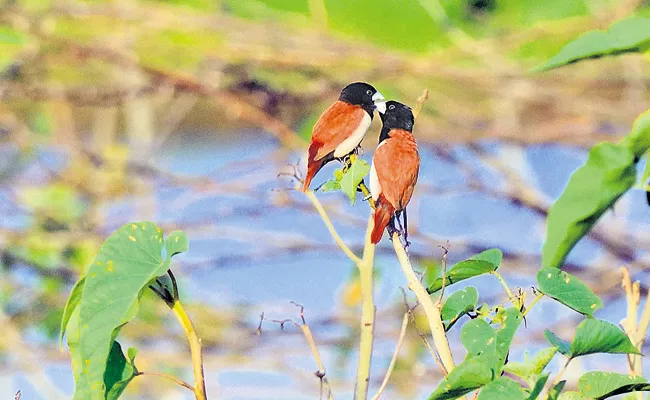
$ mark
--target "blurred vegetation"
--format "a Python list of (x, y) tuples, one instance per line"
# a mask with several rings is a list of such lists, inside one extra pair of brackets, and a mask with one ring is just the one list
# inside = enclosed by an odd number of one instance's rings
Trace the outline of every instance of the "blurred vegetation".
[[(506, 139), (519, 143), (557, 142), (585, 145), (613, 137), (608, 126), (627, 127), (645, 107), (648, 55), (635, 55), (584, 63), (542, 75), (531, 74), (529, 69), (543, 64), (571, 40), (588, 30), (606, 30), (615, 21), (633, 15), (650, 18), (650, 2), (637, 0), (548, 0), (540, 3), (523, 0), (358, 0), (347, 2), (332, 0), (86, 0), (0, 0), (0, 142), (14, 149), (0, 165), (0, 185), (5, 186), (7, 202), (13, 206), (0, 230), (1, 268), (0, 298), (3, 311), (20, 330), (35, 332), (54, 342), (68, 287), (91, 261), (105, 237), (120, 224), (108, 217), (107, 208), (116, 201), (151, 192), (155, 181), (177, 182), (179, 178), (154, 167), (149, 160), (174, 133), (207, 127), (224, 131), (252, 127), (266, 129), (287, 149), (298, 149), (309, 136), (314, 120), (346, 82), (368, 79), (388, 97), (413, 101), (425, 87), (431, 89), (431, 100), (426, 103), (417, 126), (423, 142), (472, 142), (486, 138)], [(235, 311), (217, 311), (198, 304), (192, 314), (205, 326), (213, 326), (208, 346), (218, 346), (228, 340), (226, 331), (246, 328)], [(164, 323), (164, 305), (142, 301), (139, 320), (125, 329), (125, 336), (144, 341)], [(398, 364), (399, 388), (412, 394), (414, 377), (399, 370), (415, 368), (422, 352), (416, 337)], [(47, 166), (48, 176), (35, 178), (25, 173), (43, 151), (67, 160), (61, 168)], [(346, 304), (354, 302), (359, 290), (354, 280), (345, 291)], [(139, 206), (137, 220), (150, 217), (155, 207)], [(30, 280), (11, 273), (27, 268)], [(356, 330), (356, 321), (349, 320), (347, 329)], [(173, 340), (182, 340), (174, 332), (166, 334)], [(195, 188), (206, 182), (191, 181)], [(627, 129), (613, 129), (622, 136)]]

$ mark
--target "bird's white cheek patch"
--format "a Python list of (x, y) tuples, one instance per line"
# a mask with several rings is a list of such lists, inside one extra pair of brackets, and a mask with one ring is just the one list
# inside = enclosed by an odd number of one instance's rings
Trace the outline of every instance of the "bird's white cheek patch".
[(381, 186), (379, 182), (374, 163), (374, 161), (371, 166), (370, 175), (370, 183), (369, 181), (371, 195), (373, 200), (376, 201), (381, 193)]
[(350, 153), (360, 144), (364, 137), (371, 124), (372, 120), (368, 114), (364, 112), (364, 116), (361, 122), (355, 131), (338, 146), (336, 148), (334, 152), (334, 157), (338, 157), (337, 158), (345, 156)]

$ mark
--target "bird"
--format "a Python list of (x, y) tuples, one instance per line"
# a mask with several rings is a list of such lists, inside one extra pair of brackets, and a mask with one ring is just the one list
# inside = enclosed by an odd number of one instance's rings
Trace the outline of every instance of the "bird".
[(399, 225), (399, 216), (403, 215), (403, 235), (406, 247), (409, 246), (406, 208), (412, 196), (419, 174), (420, 159), (416, 141), (413, 135), (414, 117), (411, 108), (404, 104), (391, 100), (386, 103), (387, 108), (385, 113), (381, 114), (382, 126), (378, 146), (374, 154), (370, 171), (370, 194), (375, 203), (375, 208), (373, 217), (374, 223), (371, 235), (371, 242), (376, 245), (381, 240), (384, 231), (387, 227), (391, 238), (395, 229), (395, 220)]
[(355, 82), (348, 85), (342, 90), (338, 99), (322, 113), (314, 126), (308, 152), (307, 172), (303, 184), (303, 192), (307, 191), (313, 178), (324, 165), (333, 160), (343, 160), (358, 148), (371, 124), (375, 109), (381, 114), (385, 111), (385, 103), (383, 95), (370, 84), (363, 82)]

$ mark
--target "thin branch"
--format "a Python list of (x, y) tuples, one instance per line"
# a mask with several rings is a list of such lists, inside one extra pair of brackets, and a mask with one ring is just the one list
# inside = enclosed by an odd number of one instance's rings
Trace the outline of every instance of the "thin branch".
[(400, 351), (404, 340), (411, 310), (408, 308), (403, 317), (402, 323), (396, 346), (394, 353), (388, 367), (386, 374), (382, 383), (376, 394), (372, 398), (372, 400), (378, 400), (385, 389), (387, 385), (397, 360)]
[(441, 262), (442, 274), (442, 284), (441, 289), (440, 296), (438, 300), (438, 307), (441, 307), (442, 305), (446, 283), (447, 278), (446, 273), (447, 275), (447, 258), (449, 251), (450, 246), (448, 241), (447, 247), (440, 245), (438, 246), (443, 249), (443, 254)]
[(440, 308), (434, 304), (430, 296), (417, 277), (411, 265), (407, 254), (399, 238), (399, 233), (395, 232), (392, 238), (393, 246), (400, 263), (402, 270), (408, 281), (408, 288), (413, 291), (424, 310), (428, 321), (433, 339), (434, 345), (442, 360), (444, 366), (447, 372), (451, 372), (455, 366), (453, 358), (446, 335), (442, 321)]
[(371, 241), (371, 234), (374, 224), (373, 212), (371, 213), (368, 222), (366, 231), (363, 257), (360, 263), (357, 264), (359, 271), (360, 282), (362, 291), (362, 301), (359, 354), (355, 387), (355, 400), (366, 400), (368, 393), (368, 389), (370, 377), (370, 370), (373, 346), (374, 342), (374, 329), (376, 309), (374, 304), (373, 293), (373, 272), (375, 245)]
[(329, 231), (332, 237), (337, 244), (341, 249), (355, 264), (359, 265), (362, 261), (359, 257), (355, 255), (349, 247), (345, 244), (336, 231), (327, 213), (318, 199), (313, 192), (308, 190), (305, 194), (309, 199), (312, 203), (315, 208), (318, 212)]
[(565, 363), (556, 376), (554, 380), (549, 388), (549, 390), (551, 389), (559, 383), (569, 364), (572, 360), (570, 356)]
[(423, 342), (423, 343), (435, 361), (443, 375), (447, 375), (448, 372), (444, 366), (440, 357), (436, 351), (431, 345), (425, 335), (420, 330), (417, 325), (415, 318), (414, 310), (420, 304), (416, 303), (413, 307), (409, 307), (405, 290), (401, 287), (400, 287), (403, 297), (405, 306), (409, 311), (409, 316), (416, 332)]
[(194, 387), (190, 384), (174, 376), (168, 374), (156, 372), (140, 371), (135, 375), (138, 376), (145, 376), (143, 375), (152, 376), (156, 376), (164, 378), (173, 382), (188, 389), (193, 392), (195, 391)]
[(540, 293), (538, 293), (536, 297), (531, 303), (524, 311), (522, 314), (522, 318), (526, 316), (533, 307), (535, 305), (545, 296), (540, 291)]
[[(273, 320), (271, 321), (280, 324), (281, 329), (284, 329), (284, 325), (287, 323), (291, 323), (301, 331), (309, 346), (313, 357), (316, 362), (318, 370), (314, 374), (321, 381), (321, 395), (323, 387), (324, 387), (327, 393), (327, 398), (330, 400), (334, 400), (329, 382), (326, 376), (326, 370), (318, 349), (309, 325), (308, 325), (304, 316), (304, 306), (293, 301), (290, 303), (299, 308), (299, 315), (301, 320), (301, 324), (292, 319), (278, 320)], [(262, 313), (258, 331), (261, 331), (262, 321), (265, 319)]]
[(424, 89), (423, 93), (418, 97), (415, 108), (414, 107), (413, 113), (414, 119), (417, 119), (423, 107), (424, 102), (429, 98), (429, 89)]
[(500, 273), (495, 270), (496, 271), (492, 271), (491, 274), (497, 277), (504, 288), (508, 296), (508, 300), (512, 300), (514, 297), (510, 289), (507, 284), (503, 278)]

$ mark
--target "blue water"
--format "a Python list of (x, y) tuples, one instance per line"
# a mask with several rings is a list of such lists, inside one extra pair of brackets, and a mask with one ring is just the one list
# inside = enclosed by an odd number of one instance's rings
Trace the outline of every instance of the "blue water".
[[(183, 291), (190, 300), (204, 302), (219, 308), (242, 307), (246, 314), (241, 316), (253, 333), (262, 311), (271, 320), (297, 316), (290, 300), (304, 304), (308, 320), (319, 322), (313, 327), (317, 339), (331, 344), (320, 348), (333, 381), (349, 381), (353, 375), (357, 356), (353, 352), (343, 366), (336, 344), (353, 333), (328, 319), (342, 313), (341, 292), (355, 269), (334, 244), (324, 225), (307, 200), (297, 192), (287, 191), (291, 181), (276, 176), (301, 155), (280, 153), (276, 142), (261, 131), (247, 131), (223, 140), (223, 136), (203, 131), (171, 138), (154, 156), (154, 164), (185, 179), (189, 183), (171, 184), (161, 177), (152, 180), (153, 193), (136, 193), (105, 206), (107, 226), (102, 228), (108, 233), (126, 221), (141, 219), (139, 204), (152, 200), (156, 207), (150, 212), (157, 223), (186, 231), (190, 239), (190, 251), (178, 257), (176, 269)], [(469, 255), (464, 246), (470, 244), (476, 248), (499, 247), (507, 253), (538, 257), (544, 236), (544, 220), (533, 211), (504, 198), (493, 197), (467, 187), (467, 178), (454, 164), (436, 155), (431, 145), (421, 144), (422, 165), (419, 184), (408, 217), (424, 235), (412, 235), (412, 259), (440, 258), (441, 251), (436, 245), (451, 242), (450, 264)], [(311, 374), (316, 368), (300, 335), (281, 332), (277, 325), (265, 324), (263, 338), (241, 337), (241, 341), (256, 340), (251, 361), (207, 370), (209, 392), (231, 400), (274, 399), (297, 400), (317, 398), (318, 383)], [(526, 165), (519, 171), (550, 200), (558, 196), (572, 172), (586, 157), (586, 152), (578, 148), (547, 145), (525, 148)], [(340, 215), (331, 214), (339, 234), (350, 246), (360, 252), (369, 207), (360, 200), (353, 207), (340, 193), (318, 195), (329, 210), (338, 210)], [(524, 349), (537, 350), (545, 346), (539, 332), (550, 325), (579, 321), (577, 314), (546, 299), (529, 314), (527, 331), (532, 340), (517, 339), (510, 359), (521, 360)], [(399, 287), (406, 284), (386, 239), (376, 251), (378, 312), (384, 312), (402, 300)], [(23, 185), (46, 182), (46, 170), (64, 169), (67, 158), (61, 152), (42, 149), (20, 178)], [(466, 146), (453, 145), (452, 154), (473, 170), (484, 186), (497, 190), (506, 189), (507, 181), (494, 169), (482, 164)], [(630, 230), (641, 232), (650, 222), (644, 193), (635, 191), (625, 196), (616, 219), (630, 220)], [(1, 200), (13, 197), (17, 188), (2, 187), (0, 193), (1, 227), (15, 229), (28, 225), (29, 215)], [(379, 378), (391, 357), (400, 316), (388, 319), (393, 333), (377, 341), (374, 370)], [(598, 243), (586, 238), (571, 252), (568, 262), (585, 267), (584, 275), (603, 252)], [(539, 265), (531, 264), (504, 268), (504, 275), (512, 287), (530, 288)], [(65, 362), (51, 364), (47, 373), (64, 393), (72, 393), (72, 378)], [(501, 289), (494, 277), (483, 277), (457, 286), (477, 285), (483, 299), (502, 299)], [(24, 399), (42, 398), (22, 374), (15, 374), (9, 391), (20, 388)], [(585, 369), (600, 365), (615, 370), (624, 364), (622, 355), (611, 358), (584, 358)], [(617, 323), (623, 316), (623, 303), (612, 302), (598, 315)], [(501, 155), (502, 143), (483, 143), (491, 154)], [(340, 398), (345, 398), (351, 386), (332, 383)], [(334, 165), (319, 173), (316, 183), (326, 180)], [(450, 335), (458, 354), (458, 327)], [(27, 286), (32, 276), (24, 270), (19, 277)], [(419, 389), (422, 396), (433, 388), (430, 382)], [(1, 149), (3, 155), (17, 150), (10, 147)], [(175, 398), (190, 398), (179, 391)], [(434, 370), (431, 359), (423, 364)], [(291, 365), (285, 371), (277, 365)], [(295, 370), (305, 373), (297, 377)], [(394, 394), (386, 398), (401, 398)]]

